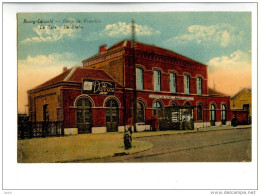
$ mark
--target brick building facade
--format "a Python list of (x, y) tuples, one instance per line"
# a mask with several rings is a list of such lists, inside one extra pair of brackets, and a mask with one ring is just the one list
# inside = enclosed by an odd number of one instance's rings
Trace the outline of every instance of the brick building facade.
[(84, 67), (76, 67), (65, 71), (61, 74), (34, 89), (28, 91), (29, 108), (30, 118), (31, 121), (39, 121), (46, 120), (46, 115), (49, 121), (59, 120), (64, 122), (65, 134), (86, 133), (90, 132), (97, 133), (115, 131), (123, 131), (125, 125), (129, 119), (135, 119), (137, 123), (136, 131), (150, 130), (151, 120), (155, 114), (161, 123), (161, 131), (163, 128), (163, 123), (166, 119), (171, 122), (181, 122), (185, 120), (193, 121), (195, 129), (212, 125), (225, 125), (230, 124), (231, 117), (230, 108), (230, 97), (208, 88), (208, 81), (207, 66), (171, 51), (161, 48), (141, 43), (135, 43), (134, 53), (131, 45), (131, 41), (124, 40), (109, 48), (106, 45), (100, 46), (99, 51), (96, 55), (82, 61)]

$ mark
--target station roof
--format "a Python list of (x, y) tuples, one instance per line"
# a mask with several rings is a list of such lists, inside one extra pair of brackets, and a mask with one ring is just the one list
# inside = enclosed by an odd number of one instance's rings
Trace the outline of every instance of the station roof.
[(214, 89), (210, 88), (208, 88), (208, 95), (217, 96), (229, 96), (225, 94)]
[(244, 92), (246, 92), (251, 93), (251, 89), (249, 88), (244, 88), (231, 97), (231, 101), (232, 100), (236, 98), (241, 94)]
[[(206, 66), (206, 65), (203, 64), (187, 57), (183, 55), (177, 53), (173, 51), (166, 49), (153, 45), (145, 44), (147, 43), (136, 42), (135, 45), (135, 49), (137, 50), (144, 51), (150, 53), (154, 53), (159, 55), (171, 57), (186, 61), (190, 62), (195, 63)], [(107, 49), (107, 53), (108, 52), (120, 49), (121, 48), (131, 48), (131, 41), (129, 40), (123, 40), (118, 43), (115, 44)], [(84, 60), (83, 61), (83, 62), (99, 56), (101, 54), (99, 53), (98, 53)]]
[(51, 79), (36, 87), (31, 90), (33, 90), (41, 88), (54, 84), (62, 82), (72, 82), (81, 83), (83, 78), (93, 79), (94, 80), (98, 80), (111, 81), (116, 83), (117, 86), (121, 86), (119, 83), (115, 82), (116, 81), (109, 75), (103, 70), (99, 69), (95, 69), (80, 67), (75, 67), (65, 71)]

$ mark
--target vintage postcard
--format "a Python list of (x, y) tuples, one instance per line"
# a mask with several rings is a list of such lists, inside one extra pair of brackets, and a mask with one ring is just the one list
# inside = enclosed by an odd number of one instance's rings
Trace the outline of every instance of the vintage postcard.
[(232, 162), (251, 161), (251, 12), (169, 12), (107, 13), (17, 13), (18, 37), (18, 151), (18, 162), (139, 162)]
[[(47, 170), (45, 166), (54, 166), (55, 178), (65, 174), (64, 169), (68, 164), (62, 163), (73, 163), (73, 171), (66, 169), (71, 178), (78, 178), (76, 172), (87, 171), (90, 176), (94, 176), (98, 172), (104, 173), (101, 178), (92, 177), (82, 179), (82, 175), (71, 185), (81, 189), (203, 189), (203, 182), (199, 182), (195, 187), (194, 181), (200, 181), (210, 177), (215, 182), (207, 183), (206, 189), (224, 189), (224, 185), (229, 181), (229, 189), (235, 189), (238, 184), (243, 188), (251, 189), (255, 182), (243, 187), (244, 182), (242, 178), (236, 182), (231, 179), (237, 173), (252, 175), (255, 162), (253, 152), (257, 139), (253, 136), (256, 132), (253, 96), (255, 92), (252, 84), (256, 50), (255, 43), (251, 41), (255, 35), (255, 8), (234, 4), (239, 9), (234, 9), (232, 4), (216, 4), (214, 8), (207, 9), (201, 8), (196, 10), (190, 8), (200, 5), (195, 3), (184, 9), (178, 4), (171, 3), (167, 4), (129, 4), (129, 9), (120, 5), (123, 11), (111, 8), (112, 4), (96, 5), (97, 11), (92, 4), (82, 4), (82, 8), (75, 9), (74, 4), (68, 4), (72, 10), (38, 9), (38, 5), (33, 5), (35, 9), (28, 11), (15, 11), (17, 34), (17, 127), (14, 131), (18, 137), (11, 136), (17, 141), (17, 150), (16, 167), (24, 167), (30, 176), (36, 165), (43, 167), (41, 172), (46, 178)], [(133, 186), (128, 188), (121, 178), (123, 173), (127, 173), (132, 179), (138, 175)], [(167, 175), (161, 184), (156, 184), (150, 173)], [(117, 184), (105, 185), (109, 175), (116, 177)], [(185, 182), (180, 179), (184, 170), (192, 173)], [(219, 170), (228, 170), (230, 174), (221, 177)], [(62, 180), (66, 189), (71, 187), (68, 181)], [(54, 189), (50, 184), (46, 181), (46, 188)], [(154, 9), (158, 5), (166, 7), (163, 9)], [(136, 7), (138, 5), (147, 6), (147, 9)], [(122, 163), (127, 165), (127, 170), (121, 167)], [(201, 179), (195, 178), (196, 175), (204, 175)], [(85, 179), (90, 186), (83, 186)], [(20, 173), (21, 169), (10, 169)], [(156, 163), (150, 170), (151, 163)], [(211, 165), (216, 165), (213, 171)], [(132, 164), (137, 167), (131, 169)], [(146, 180), (142, 186), (138, 185)]]

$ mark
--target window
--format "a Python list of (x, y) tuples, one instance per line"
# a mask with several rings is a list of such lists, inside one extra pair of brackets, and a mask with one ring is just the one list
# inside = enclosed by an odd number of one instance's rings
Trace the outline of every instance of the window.
[(191, 93), (190, 92), (190, 76), (186, 75), (184, 77), (184, 90), (185, 88), (184, 92), (187, 94)]
[(211, 108), (210, 112), (210, 116), (211, 124), (213, 126), (215, 126), (216, 116), (216, 106), (213, 104), (211, 104), (210, 110)]
[(203, 109), (202, 105), (198, 105), (197, 108), (197, 121), (199, 121), (203, 120)]
[(161, 102), (157, 101), (153, 104), (153, 115), (158, 117), (159, 118), (163, 116), (163, 107)]
[(170, 90), (171, 92), (176, 93), (176, 74), (174, 73), (170, 73)]
[(222, 120), (226, 120), (226, 105), (224, 104), (222, 104), (222, 111), (221, 116)]
[(221, 114), (222, 125), (226, 125), (226, 106), (227, 105), (223, 104), (222, 103)]
[(216, 120), (215, 117), (215, 105), (213, 103), (211, 106), (211, 120), (215, 121)]
[(137, 102), (137, 122), (144, 122), (144, 112), (145, 112), (143, 104), (139, 102)]
[(143, 90), (144, 89), (143, 84), (143, 69), (141, 68), (136, 68), (136, 84), (137, 90)]
[(157, 70), (155, 70), (154, 73), (154, 90), (157, 91), (161, 91), (161, 72)]
[(202, 94), (202, 78), (201, 77), (197, 77), (197, 94), (200, 95)]
[(249, 104), (243, 104), (243, 110), (249, 111)]

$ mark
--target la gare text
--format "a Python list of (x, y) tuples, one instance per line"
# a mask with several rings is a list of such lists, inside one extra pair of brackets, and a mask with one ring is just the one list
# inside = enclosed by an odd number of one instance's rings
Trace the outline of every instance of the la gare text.
[(54, 25), (47, 25), (45, 26), (41, 25), (40, 24), (39, 29), (45, 30), (43, 29), (54, 29), (52, 30), (58, 29), (62, 29), (60, 28), (65, 29), (83, 29), (83, 26), (81, 25), (64, 25), (60, 26)]

